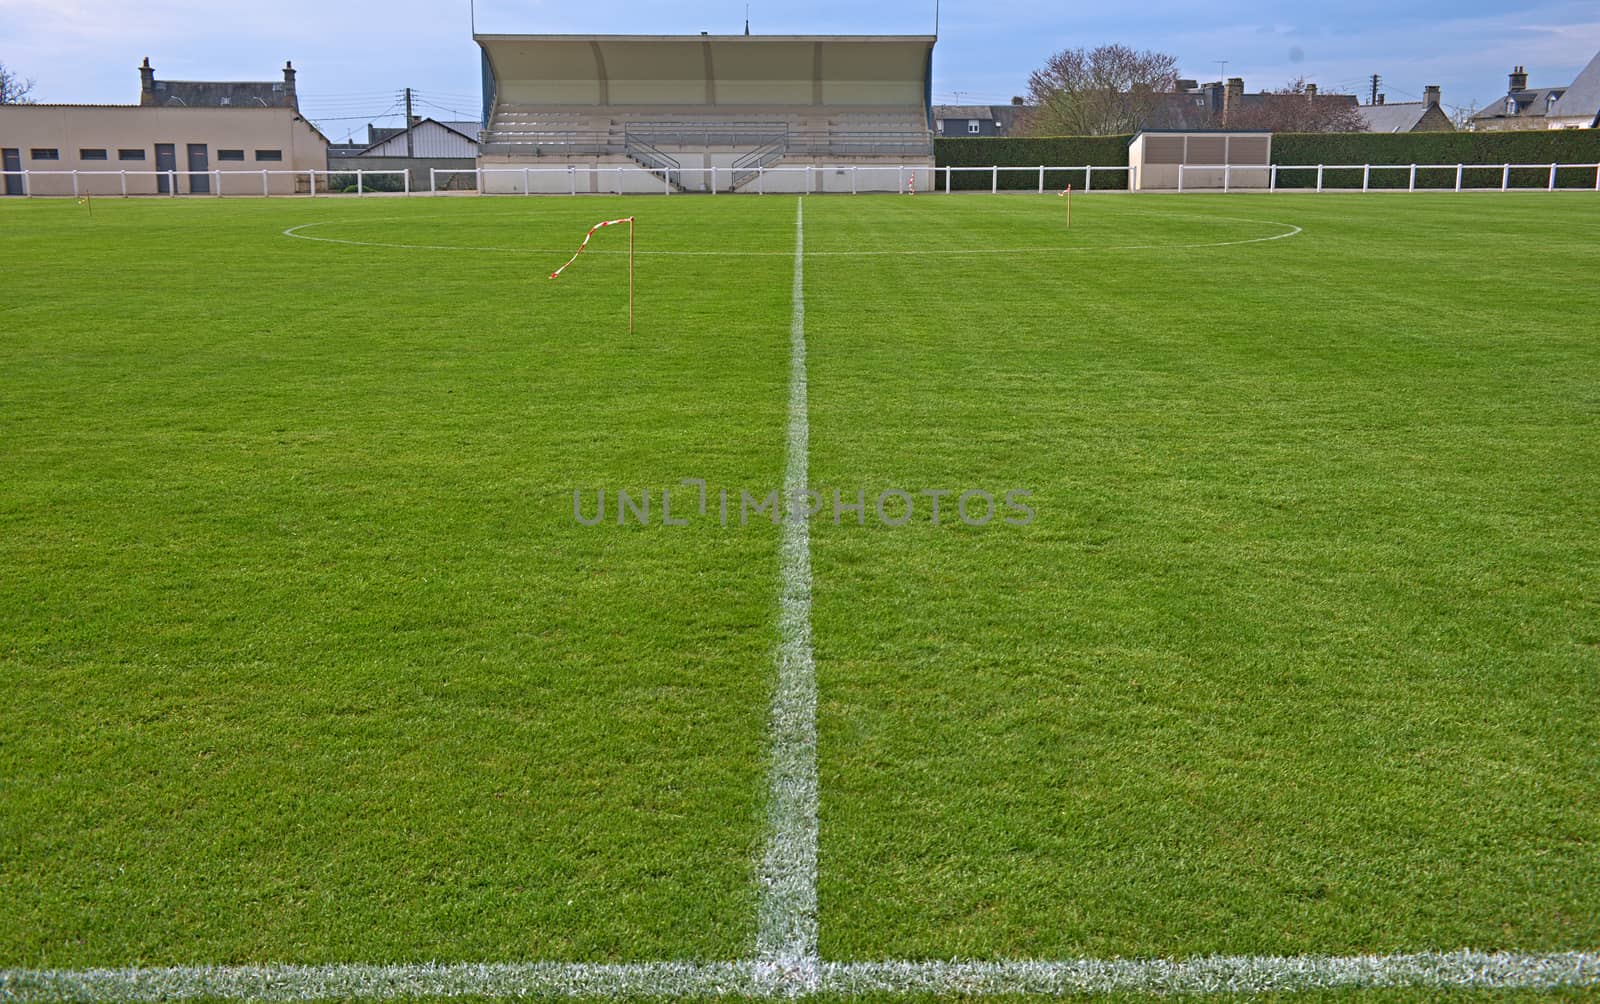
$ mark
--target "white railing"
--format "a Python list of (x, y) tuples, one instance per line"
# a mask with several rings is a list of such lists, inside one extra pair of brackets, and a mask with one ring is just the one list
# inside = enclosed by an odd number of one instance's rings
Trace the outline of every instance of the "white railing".
[[(368, 187), (367, 178), (393, 176), (401, 179), (398, 194), (412, 195), (409, 172), (402, 169), (369, 170), (277, 169), (234, 171), (215, 169), (196, 171), (174, 169), (166, 171), (113, 170), (97, 171), (75, 170), (40, 170), (0, 171), (0, 191), (6, 191), (5, 180), (21, 179), (23, 195), (36, 196), (35, 179), (56, 177), (70, 178), (70, 191), (48, 192), (44, 196), (80, 197), (84, 195), (123, 197), (139, 194), (177, 197), (181, 195), (270, 197), (292, 193), (274, 193), (271, 178), (289, 178), (295, 194), (347, 194), (360, 195), (372, 194), (376, 191)], [(355, 192), (333, 193), (329, 183), (335, 178), (354, 178)], [(130, 192), (128, 181), (140, 178), (154, 178), (153, 192)], [(100, 178), (115, 179), (103, 186), (94, 181)], [(306, 192), (299, 193), (298, 183), (306, 181)], [(196, 190), (196, 181), (203, 181), (204, 187)], [(322, 179), (320, 193), (317, 178)]]
[[(1559, 172), (1593, 172), (1593, 190), (1600, 191), (1600, 163), (1411, 164), (1223, 165), (1162, 165), (1177, 168), (1177, 191), (1193, 191), (1193, 186), (1185, 186), (1186, 172), (1207, 171), (1214, 180), (1217, 171), (1222, 173), (1221, 190), (1282, 191), (1444, 191), (1541, 191), (1578, 190), (1576, 185), (1558, 185)], [(1361, 185), (1326, 185), (1327, 173), (1334, 171), (1361, 171)], [(1372, 186), (1373, 172), (1406, 172), (1404, 185)], [(1315, 172), (1314, 188), (1282, 186), (1279, 180), (1285, 175), (1303, 174)], [(1418, 186), (1418, 171), (1454, 172), (1445, 176), (1448, 184)], [(1490, 184), (1474, 186), (1466, 184), (1467, 172), (1492, 172)], [(1539, 172), (1539, 183), (1512, 185), (1514, 172)], [(1251, 178), (1264, 178), (1265, 184), (1249, 184)], [(1202, 187), (1213, 192), (1219, 187), (1214, 183)], [(1584, 178), (1584, 188), (1590, 183)]]
[[(439, 194), (462, 187), (465, 180), (477, 194), (631, 194), (689, 192), (738, 192), (759, 194), (970, 191), (1057, 191), (1069, 184), (1079, 192), (1126, 190), (1139, 179), (1137, 167), (1096, 165), (978, 166), (882, 165), (777, 165), (738, 169), (725, 166), (649, 168), (627, 165), (430, 169), (427, 189), (412, 190), (409, 170), (272, 170), (142, 171), (26, 170), (0, 173), (8, 192), (20, 178), (22, 195), (68, 196), (193, 195), (223, 196), (328, 195), (332, 180), (354, 178), (354, 196), (374, 194), (369, 178), (399, 177), (399, 195)], [(1159, 165), (1175, 169), (1177, 191), (1456, 191), (1569, 190), (1600, 188), (1600, 163), (1463, 164)], [(1360, 184), (1328, 184), (1328, 172), (1360, 172)], [(71, 182), (55, 191), (36, 192), (36, 180), (67, 177)], [(1373, 184), (1374, 172), (1405, 172), (1403, 184)], [(1446, 172), (1443, 184), (1418, 184), (1419, 172)], [(1001, 186), (1001, 175), (1026, 175), (1025, 184)], [(156, 179), (141, 191), (130, 191), (129, 178)], [(954, 187), (957, 175), (978, 175), (979, 184)], [(1314, 184), (1295, 186), (1282, 183), (1314, 172)], [(1469, 184), (1469, 172), (1488, 172), (1487, 184)], [(292, 178), (288, 191), (274, 191), (273, 178)], [(1195, 185), (1193, 172), (1209, 172), (1205, 182)], [(1587, 173), (1575, 185), (1574, 172), (1592, 172), (1592, 184)], [(1537, 171), (1536, 185), (1525, 173)]]

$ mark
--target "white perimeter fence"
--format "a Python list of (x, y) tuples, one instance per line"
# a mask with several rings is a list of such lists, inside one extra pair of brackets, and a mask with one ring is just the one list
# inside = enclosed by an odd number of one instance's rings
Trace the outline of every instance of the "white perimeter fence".
[[(1127, 191), (1131, 166), (940, 166), (819, 165), (759, 167), (738, 171), (714, 166), (702, 169), (570, 165), (557, 167), (430, 169), (428, 190), (412, 190), (408, 170), (108, 171), (0, 171), (1, 190), (12, 196), (267, 196), (351, 194), (437, 195), (449, 191), (495, 192), (503, 194), (627, 194), (692, 191), (773, 194), (900, 191), (1058, 191), (1070, 184), (1076, 191)], [(1177, 191), (1429, 191), (1600, 190), (1600, 163), (1505, 164), (1176, 165)], [(71, 183), (46, 186), (55, 190), (38, 192), (37, 179), (69, 178)], [(130, 192), (129, 179), (155, 179), (150, 183)], [(396, 180), (374, 186), (372, 178)]]

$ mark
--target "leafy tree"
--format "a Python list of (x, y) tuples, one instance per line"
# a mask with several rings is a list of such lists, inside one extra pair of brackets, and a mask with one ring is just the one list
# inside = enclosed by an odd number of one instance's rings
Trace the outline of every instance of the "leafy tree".
[(1051, 55), (1043, 66), (1029, 75), (1028, 104), (1033, 106), (1024, 128), (1033, 135), (1114, 135), (1134, 132), (1151, 114), (1165, 95), (1175, 91), (1178, 68), (1177, 57), (1152, 51), (1137, 51), (1119, 44), (1064, 50)]
[(36, 81), (19, 77), (7, 68), (4, 63), (0, 63), (0, 104), (29, 104), (34, 103), (30, 96)]

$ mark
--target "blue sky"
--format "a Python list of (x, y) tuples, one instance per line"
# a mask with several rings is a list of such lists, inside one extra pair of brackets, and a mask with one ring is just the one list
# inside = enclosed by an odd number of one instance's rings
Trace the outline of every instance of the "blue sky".
[[(935, 61), (936, 102), (1000, 103), (1024, 91), (1027, 74), (1055, 49), (1117, 42), (1176, 54), (1187, 77), (1217, 79), (1220, 59), (1254, 91), (1303, 75), (1328, 90), (1367, 94), (1369, 74), (1382, 73), (1389, 100), (1416, 99), (1426, 84), (1441, 84), (1446, 105), (1481, 105), (1503, 94), (1511, 65), (1526, 64), (1534, 85), (1566, 84), (1600, 48), (1600, 4), (1592, 0), (1533, 0), (1513, 8), (1486, 2), (1400, 4), (1353, 0), (1289, 13), (1290, 4), (1237, 0), (1232, 3), (1168, 3), (1071, 5), (1037, 0), (946, 0)], [(302, 108), (335, 140), (395, 113), (395, 94), (409, 84), (421, 94), (420, 112), (442, 117), (476, 118), (480, 85), (476, 47), (470, 42), (468, 0), (379, 0), (368, 2), (149, 0), (0, 0), (0, 61), (37, 82), (36, 98), (48, 102), (130, 102), (137, 99), (137, 64), (145, 55), (167, 79), (275, 79), (286, 58), (298, 68)], [(476, 13), (480, 32), (735, 33), (743, 29), (744, 0), (684, 0), (670, 4), (623, 1), (481, 0)], [(856, 0), (756, 1), (750, 7), (756, 33), (929, 33), (934, 27), (933, 1), (882, 0), (869, 6)]]

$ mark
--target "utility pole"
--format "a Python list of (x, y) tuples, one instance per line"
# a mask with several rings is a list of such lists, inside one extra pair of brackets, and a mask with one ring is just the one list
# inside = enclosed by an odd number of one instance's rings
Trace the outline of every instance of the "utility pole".
[(1217, 60), (1216, 62), (1219, 66), (1219, 79), (1225, 83), (1226, 83), (1226, 67), (1229, 61), (1230, 60)]
[(1377, 105), (1379, 90), (1381, 83), (1381, 75), (1376, 73), (1371, 75), (1370, 82), (1371, 88), (1369, 105)]
[(413, 119), (413, 111), (412, 90), (409, 86), (405, 88), (405, 112), (406, 144), (406, 155), (408, 159), (414, 157), (412, 129)]

